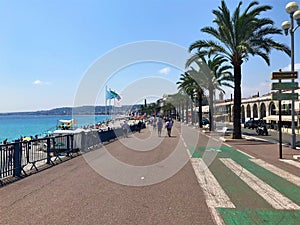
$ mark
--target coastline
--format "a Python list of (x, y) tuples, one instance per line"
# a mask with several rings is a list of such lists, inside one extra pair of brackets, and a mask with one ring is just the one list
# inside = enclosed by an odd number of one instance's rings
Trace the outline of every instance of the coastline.
[[(58, 120), (63, 119), (72, 119), (72, 115), (5, 115), (1, 114), (0, 117), (0, 142), (3, 142), (6, 138), (10, 142), (19, 139), (21, 136), (24, 137), (36, 136), (41, 137), (45, 136), (56, 130), (58, 125)], [(111, 119), (112, 115), (97, 115), (93, 116), (89, 115), (80, 115), (81, 120), (79, 126), (86, 126), (91, 125), (87, 123), (95, 121), (100, 122), (107, 121), (105, 120)]]

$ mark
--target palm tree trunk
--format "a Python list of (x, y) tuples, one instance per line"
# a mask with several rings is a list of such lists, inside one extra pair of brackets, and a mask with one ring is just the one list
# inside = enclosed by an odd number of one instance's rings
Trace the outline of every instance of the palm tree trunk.
[(182, 123), (183, 117), (183, 113), (184, 105), (182, 101), (181, 100), (180, 98), (180, 120)]
[(194, 122), (194, 116), (193, 113), (194, 115), (193, 104), (193, 97), (191, 94), (191, 123), (193, 126)]
[(188, 109), (189, 99), (188, 95), (186, 95), (186, 124), (188, 124)]
[(202, 100), (203, 94), (202, 96), (202, 91), (198, 91), (198, 106), (199, 110), (197, 111), (199, 111), (198, 115), (199, 121), (199, 127), (201, 128), (203, 127), (202, 122), (202, 102), (203, 98)]
[(183, 123), (184, 119), (184, 101), (181, 101), (181, 120)]
[(233, 128), (234, 126), (232, 138), (235, 139), (240, 139), (242, 138), (241, 131), (241, 123), (240, 119), (241, 113), (241, 63), (236, 63), (238, 64), (234, 65), (234, 96), (233, 123)]
[(209, 128), (211, 132), (212, 131), (214, 130), (214, 120), (213, 116), (214, 112), (213, 107), (213, 91), (214, 91), (212, 87), (209, 87), (209, 118), (210, 124)]

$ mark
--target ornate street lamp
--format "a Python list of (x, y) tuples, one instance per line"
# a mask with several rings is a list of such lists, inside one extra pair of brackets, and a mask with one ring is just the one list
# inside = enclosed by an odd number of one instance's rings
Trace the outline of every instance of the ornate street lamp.
[[(298, 10), (298, 4), (295, 2), (291, 2), (286, 5), (286, 11), (290, 16), (290, 21), (286, 21), (282, 23), (282, 28), (287, 36), (289, 32), (291, 36), (291, 71), (294, 71), (294, 33), (299, 26), (300, 24), (300, 10)], [(292, 120), (292, 142), (291, 144), (293, 149), (295, 149), (296, 141), (295, 126), (295, 122), (294, 118), (295, 114), (295, 102), (296, 101), (292, 100), (291, 112)], [(295, 28), (294, 25), (294, 20), (298, 21), (297, 22), (297, 26)], [(292, 79), (292, 82), (294, 82), (294, 79)], [(294, 93), (294, 90), (292, 90), (292, 93)]]

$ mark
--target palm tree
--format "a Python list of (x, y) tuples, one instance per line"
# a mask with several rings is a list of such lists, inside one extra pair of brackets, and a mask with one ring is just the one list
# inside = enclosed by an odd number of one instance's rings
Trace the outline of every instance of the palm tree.
[[(190, 95), (191, 103), (191, 107), (192, 119), (193, 117), (193, 110), (192, 112), (193, 106), (193, 102), (195, 99), (194, 95), (196, 93), (198, 101), (198, 106), (199, 110), (198, 117), (199, 123), (199, 127), (202, 128), (202, 104), (203, 90), (201, 86), (199, 85), (201, 84), (200, 82), (196, 82), (188, 72), (183, 73), (185, 74), (181, 74), (180, 80), (175, 84), (177, 84), (179, 89), (184, 91), (189, 97)], [(185, 102), (188, 102), (188, 98), (187, 101)], [(187, 119), (185, 120), (188, 120), (188, 116)], [(188, 113), (187, 111), (186, 114)]]
[(177, 94), (176, 99), (179, 103), (179, 109), (178, 109), (179, 111), (180, 121), (182, 121), (184, 117), (185, 100), (185, 96), (183, 92), (184, 91), (179, 91)]
[(204, 93), (203, 88), (198, 85), (196, 85), (196, 92), (198, 103), (198, 118), (199, 128), (202, 128), (203, 127), (202, 120), (202, 112), (203, 114), (202, 110), (203, 98)]
[(185, 101), (186, 99), (184, 93), (181, 92), (183, 91), (180, 91), (175, 94), (167, 96), (169, 97), (166, 100), (166, 101), (172, 103), (170, 104), (174, 105), (176, 113), (176, 118), (179, 119), (179, 118), (182, 119), (183, 117), (183, 113)]
[(268, 18), (258, 18), (262, 12), (273, 9), (272, 7), (267, 5), (259, 6), (257, 1), (250, 2), (245, 11), (241, 13), (241, 7), (242, 3), (240, 1), (232, 16), (224, 0), (222, 0), (221, 5), (217, 10), (213, 10), (213, 14), (217, 17), (213, 21), (217, 26), (217, 28), (209, 27), (202, 28), (201, 31), (211, 35), (218, 41), (206, 40), (200, 40), (193, 43), (189, 48), (190, 52), (197, 48), (199, 55), (222, 55), (228, 59), (233, 66), (234, 74), (234, 112), (233, 119), (234, 125), (233, 138), (237, 139), (241, 139), (241, 125), (240, 121), (241, 101), (241, 67), (244, 61), (248, 60), (250, 55), (254, 56), (257, 55), (261, 57), (269, 66), (270, 64), (270, 60), (269, 55), (272, 49), (276, 49), (284, 52), (290, 55), (290, 50), (286, 45), (276, 42), (269, 35), (278, 34), (282, 34), (281, 29), (274, 27), (274, 22)]
[[(194, 62), (197, 65), (198, 69), (195, 69), (192, 65), (188, 71), (187, 71), (197, 83), (201, 82), (203, 87), (206, 87), (209, 93), (209, 120), (211, 125), (209, 130), (214, 130), (214, 121), (213, 117), (214, 113), (213, 101), (215, 96), (215, 89), (225, 93), (221, 86), (234, 87), (229, 83), (233, 81), (233, 75), (229, 70), (233, 67), (230, 65), (222, 65), (227, 62), (227, 59), (220, 55), (216, 55), (211, 59), (209, 58), (207, 63), (205, 57), (200, 57), (202, 58), (196, 61), (196, 57), (192, 56), (195, 61)], [(188, 66), (193, 62), (188, 59), (187, 66)]]

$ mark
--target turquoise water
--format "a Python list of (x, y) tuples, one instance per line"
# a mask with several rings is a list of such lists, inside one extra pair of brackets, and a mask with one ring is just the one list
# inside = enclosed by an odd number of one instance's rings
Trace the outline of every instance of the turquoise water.
[[(33, 136), (37, 135), (42, 137), (49, 131), (54, 131), (59, 124), (58, 120), (63, 119), (67, 120), (72, 118), (72, 116), (57, 116), (59, 115), (51, 116), (37, 116), (21, 115), (15, 116), (17, 115), (1, 116), (0, 114), (0, 140), (1, 142), (7, 138), (9, 142), (10, 141), (20, 138), (20, 136)], [(110, 117), (112, 116), (101, 115), (97, 116), (78, 116), (74, 117), (79, 127), (105, 121), (112, 118)]]

